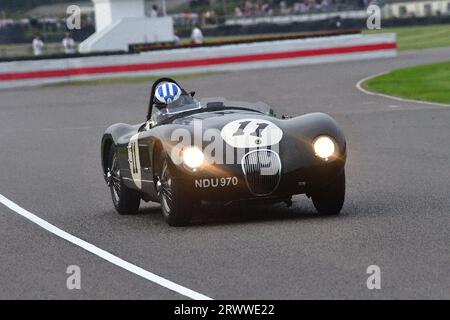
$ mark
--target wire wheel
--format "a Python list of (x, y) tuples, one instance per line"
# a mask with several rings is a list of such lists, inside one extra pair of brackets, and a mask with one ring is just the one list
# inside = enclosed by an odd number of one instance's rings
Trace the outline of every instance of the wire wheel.
[(165, 160), (162, 170), (160, 179), (161, 187), (160, 185), (161, 198), (162, 202), (161, 205), (165, 207), (164, 208), (165, 213), (169, 214), (172, 210), (173, 206), (173, 199), (172, 180), (168, 167), (167, 163)]
[(117, 203), (120, 201), (121, 191), (121, 181), (119, 164), (117, 152), (114, 152), (110, 170), (109, 172), (111, 181), (110, 186), (114, 201)]
[(125, 215), (129, 214), (133, 214), (137, 213), (139, 208), (141, 195), (138, 191), (130, 188), (125, 185), (121, 173), (119, 158), (119, 151), (113, 146), (110, 151), (110, 164), (109, 168), (107, 172), (107, 178), (110, 189), (112, 199), (114, 206), (119, 214)]
[(181, 183), (178, 176), (176, 174), (176, 170), (165, 153), (159, 158), (162, 159), (160, 172), (157, 183), (157, 187), (162, 211), (165, 221), (172, 226), (183, 226), (189, 223), (193, 208), (193, 198)]

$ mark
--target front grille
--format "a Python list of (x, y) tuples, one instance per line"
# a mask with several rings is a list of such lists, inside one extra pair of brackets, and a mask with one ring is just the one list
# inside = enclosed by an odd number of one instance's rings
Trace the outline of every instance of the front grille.
[(271, 150), (266, 149), (262, 150), (258, 150), (252, 151), (243, 156), (242, 161), (242, 168), (249, 190), (255, 195), (261, 196), (270, 195), (277, 187), (279, 183), (281, 174), (281, 162), (277, 153)]

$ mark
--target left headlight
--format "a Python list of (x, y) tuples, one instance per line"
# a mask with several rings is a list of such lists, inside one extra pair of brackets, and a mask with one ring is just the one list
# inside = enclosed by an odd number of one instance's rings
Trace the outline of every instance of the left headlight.
[(185, 165), (192, 169), (196, 169), (200, 167), (203, 164), (204, 160), (204, 155), (202, 151), (199, 148), (195, 147), (189, 147), (183, 150), (183, 161)]
[(335, 154), (336, 149), (335, 144), (332, 138), (328, 136), (319, 136), (314, 140), (313, 145), (314, 151), (316, 155), (317, 156), (325, 160), (327, 160)]

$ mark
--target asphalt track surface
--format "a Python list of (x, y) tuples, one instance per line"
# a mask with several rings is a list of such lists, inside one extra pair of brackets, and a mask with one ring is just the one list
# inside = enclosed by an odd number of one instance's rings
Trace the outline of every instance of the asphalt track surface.
[[(101, 173), (99, 147), (101, 136), (106, 127), (115, 122), (138, 123), (145, 118), (149, 84), (124, 84), (97, 86), (69, 86), (1, 91), (0, 98), (1, 194), (40, 217), (68, 232), (147, 270), (214, 299), (328, 299), (450, 298), (450, 109), (366, 95), (354, 88), (358, 80), (373, 74), (401, 67), (450, 59), (450, 48), (404, 53), (393, 59), (329, 64), (219, 74), (181, 81), (187, 89), (196, 90), (198, 96), (222, 96), (237, 100), (264, 101), (274, 106), (278, 114), (298, 115), (320, 110), (334, 116), (343, 128), (348, 141), (347, 188), (346, 203), (339, 217), (319, 217), (306, 196), (296, 196), (292, 209), (281, 205), (200, 217), (188, 228), (171, 228), (164, 222), (158, 205), (146, 204), (137, 216), (120, 216), (115, 212)], [(48, 232), (0, 204), (0, 298), (78, 299), (87, 298), (185, 299), (186, 297), (130, 273)], [(78, 265), (81, 269), (81, 290), (67, 290), (67, 265)], [(374, 264), (381, 268), (381, 290), (368, 290), (366, 268)]]

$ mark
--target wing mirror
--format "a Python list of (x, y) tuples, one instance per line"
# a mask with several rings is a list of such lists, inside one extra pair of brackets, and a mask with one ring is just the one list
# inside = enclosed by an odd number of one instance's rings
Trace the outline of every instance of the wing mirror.
[(195, 96), (196, 92), (194, 91), (192, 91), (188, 94), (193, 98)]

